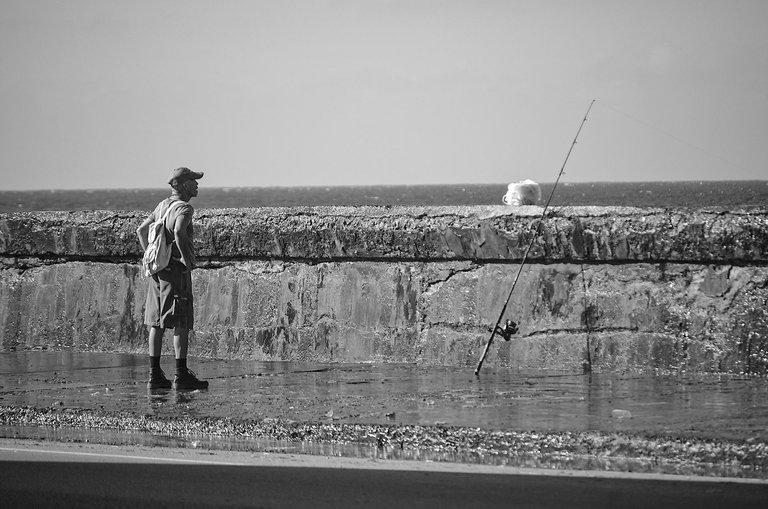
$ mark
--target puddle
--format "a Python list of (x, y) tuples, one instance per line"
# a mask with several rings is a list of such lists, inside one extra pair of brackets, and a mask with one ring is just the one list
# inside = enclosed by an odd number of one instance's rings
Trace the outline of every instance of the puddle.
[(144, 355), (47, 351), (0, 353), (0, 433), (2, 437), (131, 445), (163, 446), (358, 457), (448, 461), (529, 467), (621, 470), (626, 471), (764, 477), (768, 467), (768, 379), (719, 375), (673, 376), (590, 374), (489, 370), (476, 377), (471, 369), (379, 364), (311, 364), (231, 360), (189, 359), (198, 376), (211, 381), (208, 391), (147, 390), (147, 361)]
[(160, 417), (229, 418), (239, 420), (281, 419), (290, 421), (478, 427), (482, 429), (565, 432), (595, 431), (688, 434), (704, 437), (768, 439), (768, 379), (718, 375), (676, 376), (631, 376), (490, 370), (476, 378), (470, 368), (415, 367), (411, 365), (343, 364), (311, 365), (287, 362), (267, 362), (190, 359), (190, 364), (200, 377), (211, 381), (209, 390), (188, 392), (166, 391), (149, 392), (146, 387), (147, 361), (143, 355), (47, 351), (0, 353), (0, 405), (91, 409), (106, 412), (132, 412)]

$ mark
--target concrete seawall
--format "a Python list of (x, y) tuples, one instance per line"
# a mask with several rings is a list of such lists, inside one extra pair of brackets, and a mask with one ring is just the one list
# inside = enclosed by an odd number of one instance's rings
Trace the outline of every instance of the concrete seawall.
[[(541, 214), (541, 207), (328, 207), (197, 210), (195, 236), (200, 268), (193, 275), (196, 307), (191, 355), (265, 360), (409, 362), (473, 367), (497, 318)], [(766, 374), (768, 360), (768, 209), (744, 211), (568, 207), (550, 209), (510, 302), (506, 316), (520, 323), (520, 333), (508, 343), (497, 337), (485, 366), (576, 371), (686, 371)], [(145, 212), (92, 211), (0, 214), (0, 340), (3, 351), (39, 348), (144, 352), (147, 334), (142, 323), (146, 281), (139, 271), (140, 248), (134, 232)]]

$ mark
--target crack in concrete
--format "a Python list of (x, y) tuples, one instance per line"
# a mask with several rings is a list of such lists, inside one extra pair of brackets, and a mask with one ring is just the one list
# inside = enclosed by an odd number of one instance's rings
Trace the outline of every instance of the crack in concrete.
[(519, 336), (521, 338), (535, 337), (539, 336), (561, 334), (592, 334), (609, 333), (624, 332), (637, 333), (640, 329), (637, 327), (592, 327), (588, 328), (584, 327), (572, 328), (562, 328), (542, 329), (524, 334)]
[(435, 280), (428, 281), (428, 287), (436, 284), (445, 283), (451, 280), (455, 276), (463, 273), (474, 272), (481, 268), (481, 266), (473, 262), (467, 262), (468, 264), (467, 268), (455, 267), (451, 267), (448, 269), (448, 273), (444, 278)]

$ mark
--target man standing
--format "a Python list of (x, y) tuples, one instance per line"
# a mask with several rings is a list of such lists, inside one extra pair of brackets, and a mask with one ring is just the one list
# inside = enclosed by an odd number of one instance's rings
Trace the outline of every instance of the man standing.
[[(206, 389), (209, 382), (198, 379), (186, 366), (190, 330), (193, 326), (193, 300), (191, 280), (191, 273), (195, 266), (192, 220), (194, 208), (187, 202), (198, 194), (198, 179), (203, 178), (203, 172), (197, 173), (183, 166), (170, 172), (169, 183), (173, 190), (170, 197), (160, 202), (152, 213), (136, 230), (143, 250), (147, 249), (149, 229), (152, 223), (166, 215), (164, 228), (167, 239), (173, 239), (169, 266), (150, 277), (146, 301), (144, 322), (149, 328), (150, 377), (148, 383), (149, 389), (168, 389), (172, 387), (183, 390)], [(173, 384), (165, 376), (160, 366), (160, 360), (164, 331), (168, 328), (174, 329), (174, 347), (176, 362), (176, 372)]]

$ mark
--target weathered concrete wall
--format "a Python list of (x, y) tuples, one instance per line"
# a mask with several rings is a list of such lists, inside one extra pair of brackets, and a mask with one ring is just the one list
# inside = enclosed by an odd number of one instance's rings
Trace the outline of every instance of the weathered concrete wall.
[[(197, 211), (196, 242), (201, 268), (194, 273), (196, 307), (192, 354), (213, 357), (293, 360), (410, 362), (467, 366), (476, 363), (510, 289), (541, 213), (541, 207), (489, 207), (231, 209)], [(571, 370), (677, 370), (766, 373), (768, 358), (768, 210), (736, 212), (582, 207), (553, 209), (548, 213), (510, 301), (507, 315), (520, 323), (520, 333), (510, 343), (497, 338), (485, 365)], [(142, 321), (146, 281), (139, 272), (140, 249), (134, 233), (143, 213), (96, 211), (0, 215), (0, 324), (2, 351), (27, 348), (145, 351), (146, 334)]]

